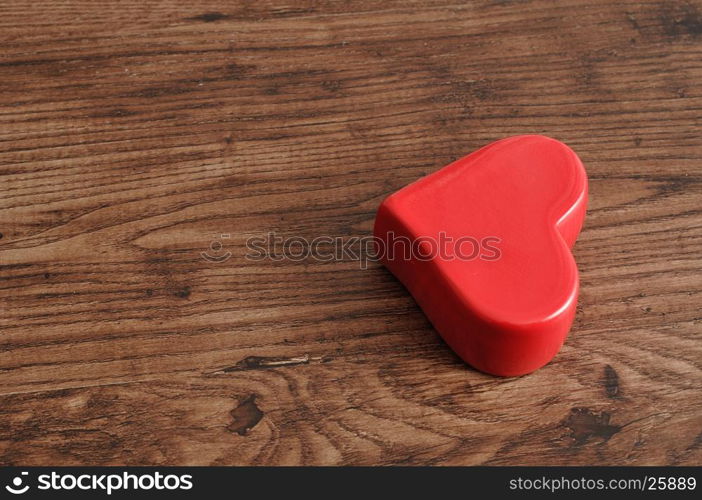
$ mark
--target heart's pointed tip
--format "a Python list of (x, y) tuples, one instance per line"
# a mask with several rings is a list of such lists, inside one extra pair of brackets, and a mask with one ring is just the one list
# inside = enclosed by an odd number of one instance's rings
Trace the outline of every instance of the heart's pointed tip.
[[(587, 202), (587, 178), (582, 163), (568, 145), (547, 136), (532, 134), (511, 137), (496, 141), (387, 197), (379, 207), (373, 234), (386, 248), (381, 260), (407, 287), (447, 343), (467, 362), (481, 371), (502, 376), (517, 376), (532, 372), (545, 364), (558, 352), (572, 324), (578, 293), (578, 271), (569, 248), (580, 233)], [(411, 250), (401, 256), (387, 254), (398, 236)], [(433, 247), (443, 237), (448, 237), (454, 247)], [(468, 255), (455, 245), (457, 241), (470, 247)]]

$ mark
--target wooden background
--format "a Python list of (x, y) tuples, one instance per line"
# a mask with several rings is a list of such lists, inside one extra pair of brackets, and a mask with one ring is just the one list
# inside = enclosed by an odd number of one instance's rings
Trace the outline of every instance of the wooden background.
[[(702, 448), (702, 3), (698, 1), (407, 1), (131, 1), (119, 2), (26, 0), (0, 3), (0, 464), (701, 464)], [(566, 346), (550, 365), (528, 376), (509, 380), (483, 375), (463, 365), (441, 341), (409, 295), (387, 271), (373, 263), (361, 270), (358, 262), (245, 260), (244, 240), (274, 231), (283, 236), (365, 236), (370, 232), (378, 203), (389, 193), (495, 139), (521, 133), (543, 133), (567, 142), (581, 157), (589, 173), (591, 194), (586, 225), (575, 250), (583, 284), (577, 317)], [(215, 241), (232, 255), (226, 262), (211, 262), (201, 257)]]

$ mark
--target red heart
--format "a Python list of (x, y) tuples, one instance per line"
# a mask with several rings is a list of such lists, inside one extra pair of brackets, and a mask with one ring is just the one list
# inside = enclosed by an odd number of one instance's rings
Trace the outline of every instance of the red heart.
[(579, 286), (577, 267), (570, 251), (581, 229), (587, 205), (587, 177), (582, 164), (574, 152), (561, 142), (543, 136), (526, 135), (507, 138), (493, 143), (409, 185), (386, 198), (379, 208), (374, 229), (381, 261), (405, 285), (449, 346), (465, 361), (481, 371), (504, 376), (514, 376), (528, 373), (546, 364), (560, 349), (573, 321)]

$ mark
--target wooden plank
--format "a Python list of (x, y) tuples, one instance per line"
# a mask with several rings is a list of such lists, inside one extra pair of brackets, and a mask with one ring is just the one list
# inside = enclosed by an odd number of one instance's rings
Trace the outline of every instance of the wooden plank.
[[(129, 2), (110, 8), (89, 1), (5, 3), (0, 14), (0, 464), (479, 464), (693, 464), (701, 462), (702, 204), (702, 4), (693, 1), (612, 3), (598, 0), (551, 2), (281, 2)], [(520, 133), (542, 133), (562, 140), (578, 151), (590, 175), (590, 210), (575, 252), (583, 287), (574, 329), (562, 353), (546, 368), (520, 379), (494, 379), (463, 366), (443, 344), (405, 290), (376, 263), (247, 260), (246, 238), (268, 235), (355, 238), (370, 234), (376, 207), (385, 195), (494, 139)], [(201, 253), (232, 256), (224, 262), (207, 261)]]

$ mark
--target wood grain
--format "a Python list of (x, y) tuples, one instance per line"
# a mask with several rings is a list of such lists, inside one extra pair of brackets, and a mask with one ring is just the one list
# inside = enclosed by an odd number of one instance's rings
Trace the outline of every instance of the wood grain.
[[(0, 457), (0, 464), (701, 464), (702, 447), (702, 4), (697, 1), (379, 1), (226, 2), (205, 0), (108, 2), (25, 0), (0, 4)], [(245, 239), (274, 231), (283, 236), (352, 238), (369, 234), (377, 205), (385, 195), (497, 138), (522, 133), (542, 133), (565, 141), (582, 157), (590, 178), (590, 210), (575, 252), (583, 287), (575, 325), (564, 349), (550, 365), (528, 376), (506, 380), (480, 374), (463, 365), (444, 345), (405, 290), (377, 263), (360, 270), (359, 262), (245, 260)], [(220, 264), (201, 257), (218, 240), (232, 256)]]

